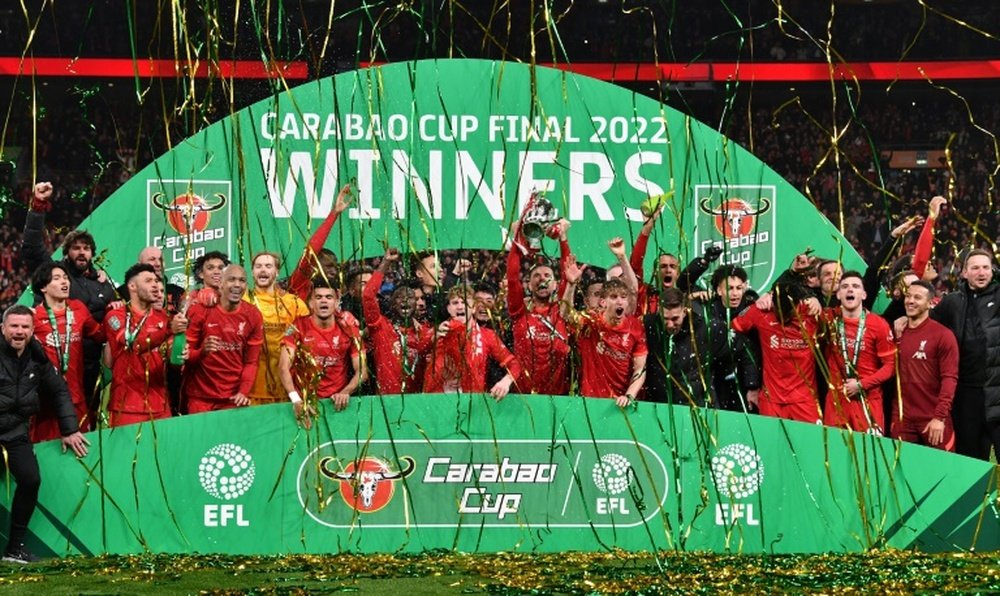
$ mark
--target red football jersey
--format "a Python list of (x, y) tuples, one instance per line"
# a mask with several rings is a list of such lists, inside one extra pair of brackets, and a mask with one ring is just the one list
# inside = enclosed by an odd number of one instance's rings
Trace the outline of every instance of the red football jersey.
[(299, 317), (290, 327), (282, 341), (286, 345), (296, 349), (295, 373), (297, 386), (303, 389), (309, 386), (314, 379), (318, 378), (317, 394), (318, 398), (327, 398), (342, 391), (353, 375), (352, 357), (360, 357), (361, 340), (360, 327), (356, 318), (347, 311), (337, 312), (334, 323), (330, 328), (324, 329), (317, 326), (311, 317)]
[(632, 370), (633, 358), (648, 354), (644, 329), (640, 320), (633, 316), (625, 317), (616, 327), (609, 326), (601, 313), (581, 313), (580, 327), (577, 333), (577, 344), (579, 349), (581, 371), (580, 392), (583, 396), (612, 398), (625, 394), (636, 371)]
[(934, 418), (943, 419), (950, 418), (958, 377), (959, 347), (951, 330), (938, 322), (928, 318), (915, 328), (905, 327), (899, 341), (899, 366), (900, 392), (903, 406), (902, 417), (898, 410), (898, 404), (893, 404), (893, 420), (903, 419), (909, 422), (926, 422)]
[(438, 338), (430, 354), (424, 381), (424, 389), (425, 393), (480, 392), (486, 391), (486, 379), (488, 359), (492, 358), (507, 370), (517, 380), (521, 371), (517, 360), (503, 344), (493, 330), (481, 326), (473, 320), (467, 324), (456, 320), (447, 321), (450, 330), (446, 336)]
[[(569, 390), (569, 370), (568, 365), (570, 353), (568, 326), (560, 314), (558, 303), (536, 304), (529, 310), (521, 278), (521, 251), (513, 246), (508, 255), (507, 271), (508, 289), (507, 307), (511, 319), (514, 351), (522, 368), (522, 373), (517, 382), (517, 391), (524, 393), (534, 393), (556, 395), (566, 395)], [(563, 267), (570, 253), (568, 244), (561, 242), (561, 260)], [(565, 284), (561, 281), (553, 291), (561, 297)]]
[(362, 292), (362, 308), (366, 325), (366, 331), (373, 347), (376, 379), (379, 393), (384, 395), (419, 392), (422, 388), (422, 361), (433, 341), (434, 331), (432, 327), (418, 323), (416, 327), (411, 325), (403, 327), (395, 324), (383, 315), (378, 300), (377, 293), (382, 284), (384, 275), (382, 271), (376, 270)]
[[(82, 432), (90, 430), (90, 422), (87, 418), (86, 391), (84, 387), (83, 340), (84, 336), (99, 342), (104, 342), (104, 333), (100, 324), (95, 321), (86, 306), (78, 300), (69, 299), (63, 311), (52, 313), (56, 323), (54, 330), (45, 303), (34, 307), (34, 335), (42, 345), (49, 360), (54, 364), (66, 381)], [(61, 434), (55, 414), (47, 400), (42, 400), (39, 412), (35, 415), (30, 438), (35, 442), (60, 438)], [(73, 323), (71, 328), (67, 329), (67, 312), (72, 312)]]
[[(186, 336), (190, 353), (183, 371), (183, 394), (201, 400), (227, 400), (236, 393), (249, 394), (255, 379), (259, 355), (263, 341), (263, 320), (259, 310), (251, 304), (241, 301), (233, 312), (227, 312), (220, 306), (206, 307), (198, 303), (191, 304), (188, 313), (189, 324)], [(219, 337), (223, 348), (212, 352), (203, 351), (204, 341), (210, 336)]]
[[(112, 376), (111, 397), (107, 408), (113, 412), (149, 415), (156, 418), (169, 416), (169, 402), (166, 385), (166, 361), (161, 346), (171, 337), (169, 317), (165, 311), (153, 308), (146, 317), (134, 310), (130, 313), (126, 312), (127, 305), (110, 311), (104, 319), (104, 327), (112, 360)], [(128, 340), (135, 333), (134, 339)]]
[[(894, 375), (896, 349), (889, 324), (876, 314), (866, 312), (864, 332), (859, 345), (857, 341), (860, 318), (841, 318), (841, 310), (837, 308), (824, 310), (824, 320), (829, 339), (825, 342), (824, 349), (830, 384), (835, 390), (827, 396), (827, 405), (824, 411), (824, 422), (829, 425), (838, 426), (848, 425), (855, 430), (867, 430), (869, 424), (861, 424), (869, 418), (880, 427), (884, 429), (881, 385), (889, 380)], [(858, 410), (862, 407), (858, 399), (848, 399), (843, 388), (847, 378), (859, 379), (866, 399), (871, 405), (866, 413)], [(843, 320), (844, 338), (839, 335), (839, 320)], [(853, 363), (849, 372), (846, 361)], [(847, 360), (843, 354), (846, 346)], [(855, 346), (861, 348), (856, 353)]]
[(752, 305), (731, 321), (732, 328), (740, 333), (757, 329), (762, 351), (763, 367), (763, 385), (760, 399), (782, 404), (809, 402), (817, 403), (816, 364), (813, 350), (818, 324), (816, 319), (803, 313), (788, 325), (781, 325), (774, 313), (761, 311), (756, 305)]

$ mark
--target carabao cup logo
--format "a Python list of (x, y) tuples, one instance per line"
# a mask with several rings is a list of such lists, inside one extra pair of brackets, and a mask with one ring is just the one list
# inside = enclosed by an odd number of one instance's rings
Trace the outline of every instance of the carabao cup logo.
[(714, 207), (713, 207), (709, 198), (703, 198), (700, 203), (701, 210), (709, 215), (713, 216), (716, 230), (727, 240), (738, 238), (751, 234), (756, 229), (756, 217), (768, 211), (771, 204), (768, 199), (761, 197), (757, 208), (753, 208), (746, 200), (738, 198), (731, 198)]
[(201, 459), (199, 465), (199, 481), (207, 493), (213, 497), (225, 500), (232, 500), (242, 496), (251, 488), (255, 477), (255, 467), (252, 457), (244, 448), (232, 443), (223, 443), (208, 450)]
[(219, 210), (226, 204), (227, 198), (221, 193), (214, 193), (210, 201), (192, 192), (188, 192), (178, 195), (168, 203), (164, 203), (165, 193), (159, 192), (152, 196), (151, 201), (155, 207), (165, 212), (170, 226), (181, 236), (187, 236), (195, 232), (203, 232), (208, 228), (212, 212)]
[(633, 471), (630, 462), (622, 455), (615, 453), (610, 453), (601, 457), (600, 461), (594, 464), (592, 471), (592, 477), (596, 487), (603, 493), (614, 496), (625, 492), (630, 487)]
[(413, 457), (405, 456), (401, 458), (404, 468), (398, 471), (392, 471), (388, 463), (380, 458), (368, 456), (356, 461), (352, 461), (341, 470), (336, 469), (336, 457), (325, 457), (320, 460), (319, 469), (322, 475), (332, 480), (339, 481), (339, 491), (345, 503), (353, 509), (361, 513), (371, 513), (381, 510), (390, 502), (394, 494), (396, 481), (410, 475), (416, 466)]
[(731, 444), (721, 449), (712, 457), (711, 464), (713, 479), (716, 486), (720, 493), (730, 498), (741, 499), (751, 496), (760, 488), (764, 477), (764, 469), (761, 459), (753, 448), (743, 444)]

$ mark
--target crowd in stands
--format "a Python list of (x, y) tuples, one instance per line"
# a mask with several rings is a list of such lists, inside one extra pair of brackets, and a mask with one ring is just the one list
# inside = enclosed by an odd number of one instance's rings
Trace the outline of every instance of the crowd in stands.
[[(190, 50), (217, 53), (221, 58), (258, 59), (261, 53), (260, 39), (271, 36), (266, 52), (274, 58), (315, 61), (322, 55), (341, 67), (356, 65), (357, 60), (395, 61), (399, 59), (470, 56), (509, 59), (535, 56), (539, 61), (614, 62), (651, 62), (655, 53), (661, 61), (824, 61), (828, 23), (831, 31), (832, 60), (897, 60), (993, 58), (1000, 47), (993, 24), (1000, 22), (1000, 9), (994, 1), (978, 0), (934, 6), (914, 0), (879, 2), (852, 2), (803, 0), (687, 3), (683, 2), (590, 0), (536, 6), (534, 12), (484, 3), (469, 3), (439, 9), (429, 6), (419, 11), (401, 11), (395, 6), (361, 7), (338, 4), (331, 18), (329, 5), (304, 2), (264, 24), (252, 7), (224, 4), (211, 7), (175, 5), (173, 18), (183, 22), (180, 39), (157, 8), (105, 0), (48, 7), (39, 13), (29, 12), (31, 27), (25, 25), (25, 13), (12, 6), (0, 9), (0, 55), (20, 56), (31, 37), (33, 56), (66, 56), (184, 58)], [(329, 75), (330, 64), (311, 64), (316, 74)], [(122, 23), (130, 24), (126, 35)]]

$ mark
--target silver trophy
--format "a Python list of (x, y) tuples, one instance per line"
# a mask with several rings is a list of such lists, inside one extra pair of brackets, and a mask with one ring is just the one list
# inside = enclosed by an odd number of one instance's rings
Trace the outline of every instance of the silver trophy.
[(555, 206), (543, 197), (536, 195), (533, 199), (531, 207), (524, 212), (521, 221), (521, 230), (529, 250), (536, 251), (541, 249), (543, 238), (551, 226), (559, 220), (558, 212)]

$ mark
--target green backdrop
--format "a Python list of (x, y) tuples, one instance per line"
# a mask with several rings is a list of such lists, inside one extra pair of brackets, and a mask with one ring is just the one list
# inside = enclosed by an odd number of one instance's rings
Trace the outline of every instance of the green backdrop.
[(641, 225), (640, 203), (649, 195), (675, 192), (654, 234), (648, 260), (661, 251), (676, 253), (684, 260), (700, 255), (712, 242), (722, 242), (727, 250), (722, 260), (746, 266), (754, 288), (765, 287), (808, 245), (821, 255), (843, 258), (848, 269), (863, 265), (855, 252), (801, 194), (758, 159), (711, 128), (653, 100), (607, 83), (557, 70), (512, 63), (472, 60), (440, 60), (389, 64), (311, 82), (248, 107), (190, 137), (131, 178), (81, 225), (93, 231), (112, 277), (120, 276), (147, 243), (164, 247), (166, 269), (172, 281), (184, 286), (189, 260), (210, 249), (224, 250), (241, 263), (263, 248), (287, 255), (286, 263), (296, 263), (310, 234), (330, 211), (339, 187), (353, 180), (357, 199), (326, 245), (344, 259), (381, 255), (386, 242), (406, 250), (429, 248), (502, 248), (508, 226), (532, 191), (542, 191), (573, 224), (570, 243), (582, 261), (603, 265), (614, 261), (603, 242), (616, 235), (633, 238)]
[(182, 417), (91, 434), (92, 453), (80, 461), (61, 452), (57, 441), (37, 446), (43, 473), (40, 507), (31, 524), (35, 549), (56, 554), (163, 552), (279, 553), (384, 552), (454, 549), (468, 552), (665, 549), (771, 553), (853, 551), (884, 547), (944, 550), (1000, 548), (996, 466), (933, 449), (814, 425), (720, 411), (643, 403), (625, 412), (606, 399), (511, 395), (498, 404), (485, 394), (357, 398), (341, 413), (325, 401), (317, 424), (308, 432), (296, 426), (290, 403)]

